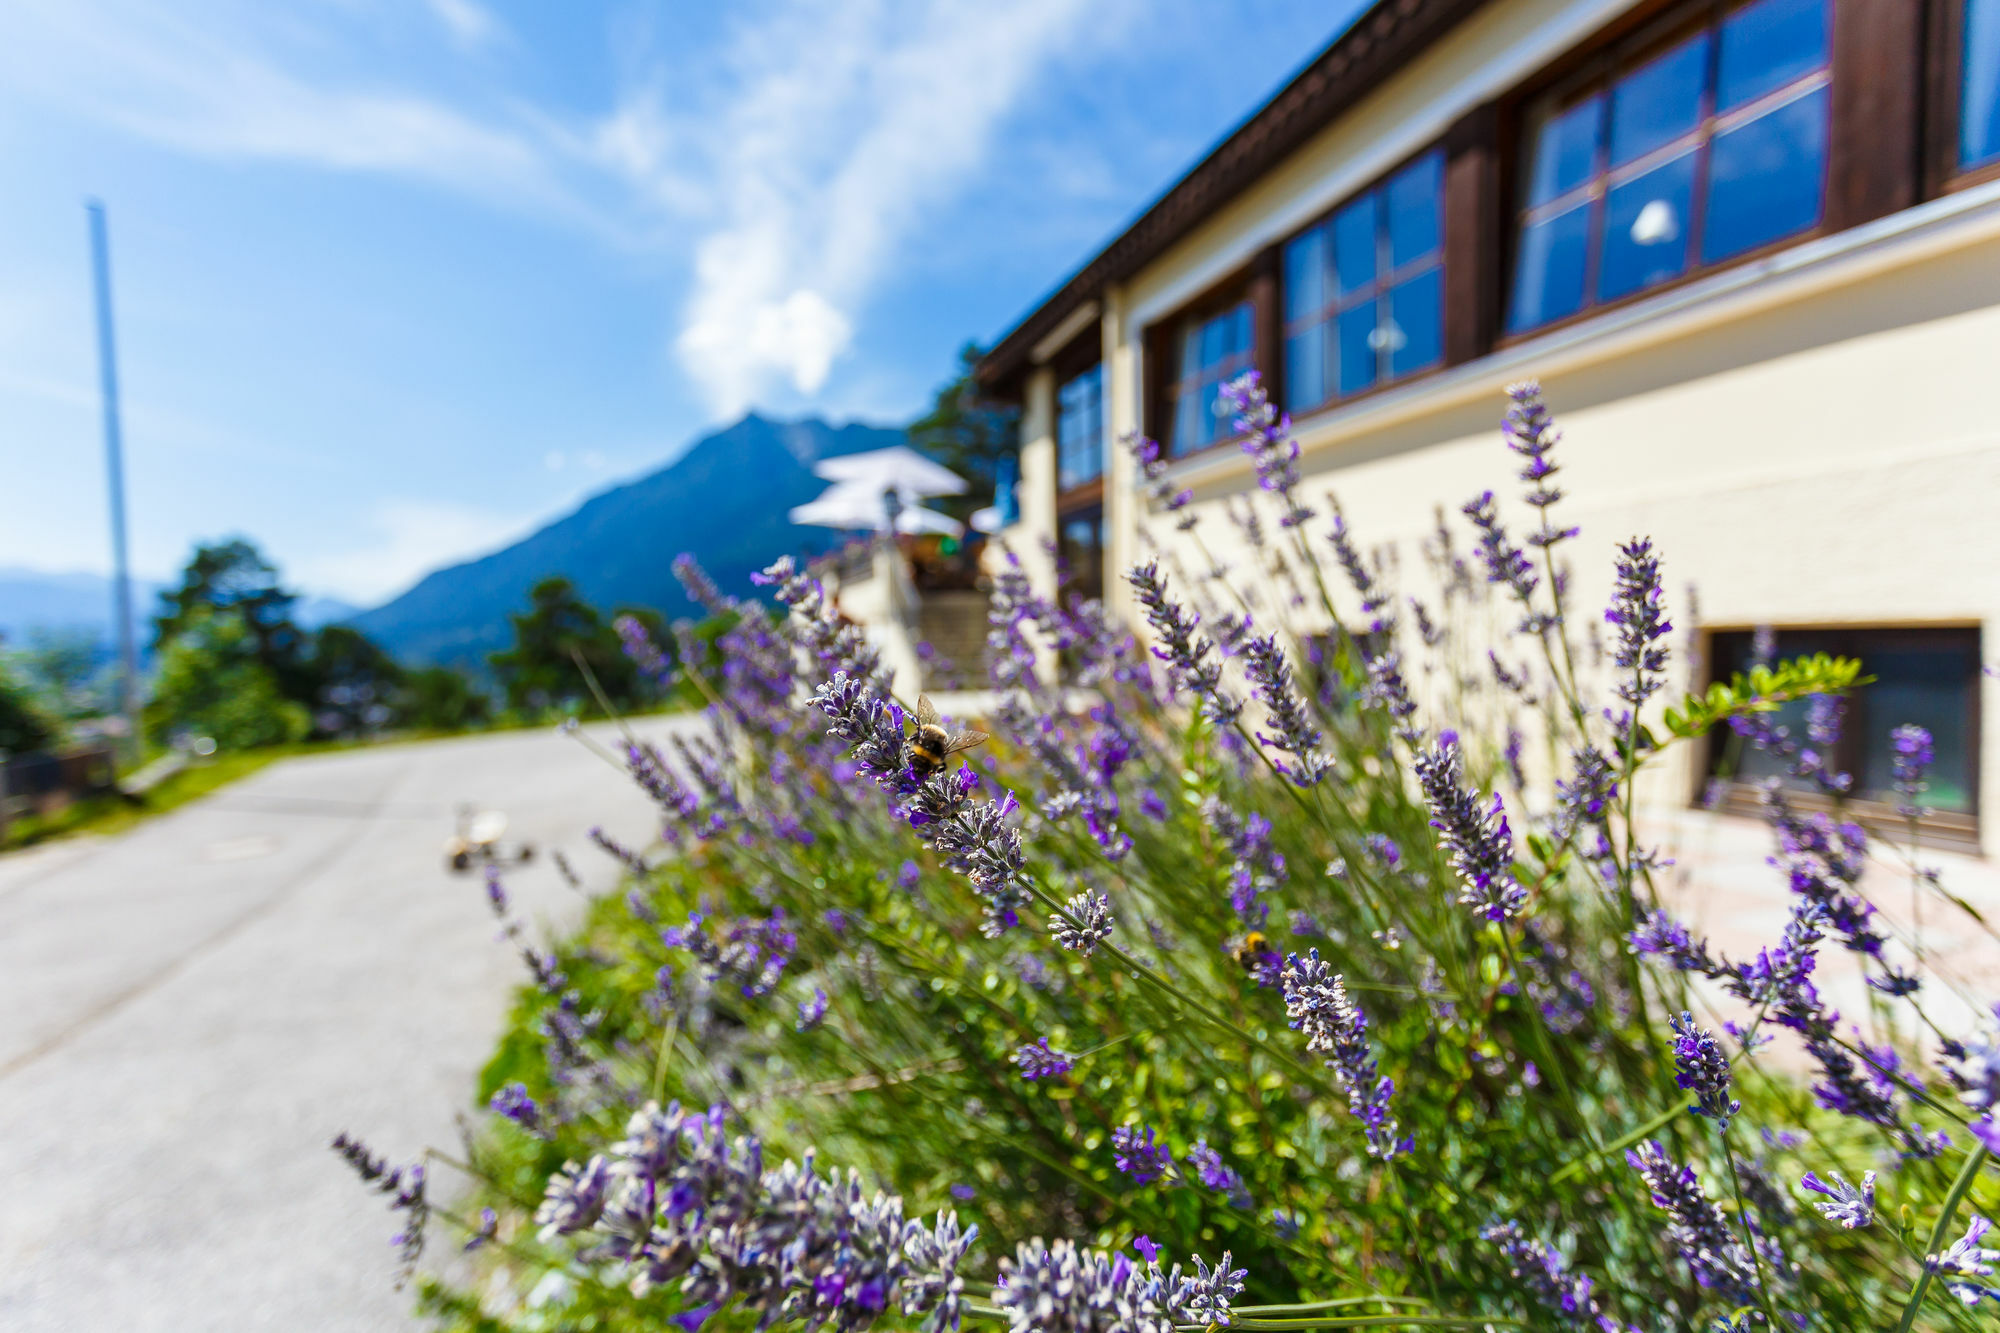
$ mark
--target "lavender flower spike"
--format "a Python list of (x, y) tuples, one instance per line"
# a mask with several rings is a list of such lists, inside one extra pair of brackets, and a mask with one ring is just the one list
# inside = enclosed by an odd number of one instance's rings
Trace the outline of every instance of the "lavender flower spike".
[(1414, 1139), (1397, 1139), (1397, 1123), (1389, 1109), (1395, 1082), (1382, 1074), (1367, 1037), (1367, 1016), (1349, 997), (1343, 981), (1313, 948), (1305, 957), (1289, 955), (1281, 980), (1289, 1024), (1306, 1034), (1308, 1052), (1327, 1055), (1327, 1064), (1347, 1094), (1350, 1112), (1363, 1123), (1369, 1154), (1386, 1161), (1413, 1148)]
[(1871, 1170), (1865, 1174), (1859, 1187), (1852, 1185), (1839, 1172), (1832, 1172), (1830, 1182), (1809, 1171), (1801, 1178), (1801, 1184), (1806, 1190), (1826, 1196), (1831, 1202), (1815, 1202), (1814, 1207), (1829, 1220), (1848, 1230), (1860, 1229), (1871, 1225), (1874, 1215), (1876, 1173)]
[(1066, 905), (1067, 915), (1051, 915), (1049, 926), (1052, 934), (1063, 947), (1089, 957), (1099, 944), (1110, 938), (1115, 923), (1109, 899), (1105, 894), (1085, 892), (1073, 896)]
[(1156, 1132), (1151, 1127), (1133, 1124), (1120, 1127), (1113, 1132), (1114, 1167), (1132, 1178), (1135, 1184), (1147, 1186), (1165, 1176), (1173, 1164), (1173, 1154), (1167, 1146), (1156, 1141)]
[(1490, 584), (1505, 584), (1527, 612), (1519, 627), (1523, 633), (1543, 635), (1556, 624), (1556, 617), (1535, 610), (1532, 598), (1539, 581), (1527, 556), (1507, 533), (1498, 513), (1493, 493), (1489, 490), (1460, 507), (1479, 533), (1479, 551)]
[(1899, 798), (1898, 811), (1907, 818), (1919, 818), (1928, 811), (1920, 803), (1921, 796), (1928, 786), (1926, 775), (1935, 758), (1932, 733), (1920, 726), (1907, 724), (1894, 728), (1890, 737), (1894, 786)]
[(1223, 727), (1233, 723), (1243, 706), (1221, 690), (1222, 666), (1209, 639), (1197, 633), (1200, 619), (1171, 598), (1156, 559), (1133, 567), (1126, 576), (1161, 643), (1151, 651), (1167, 664), (1176, 684), (1196, 697), (1208, 719)]
[(1509, 1266), (1509, 1274), (1537, 1303), (1553, 1314), (1567, 1316), (1563, 1326), (1581, 1331), (1587, 1329), (1605, 1333), (1627, 1333), (1627, 1327), (1603, 1314), (1593, 1294), (1594, 1283), (1588, 1276), (1571, 1272), (1564, 1257), (1547, 1243), (1527, 1237), (1517, 1223), (1495, 1221), (1481, 1230), (1481, 1238), (1496, 1246)]
[(1197, 525), (1198, 516), (1187, 508), (1192, 499), (1192, 491), (1187, 489), (1175, 491), (1165, 474), (1169, 471), (1169, 463), (1160, 444), (1136, 431), (1129, 431), (1122, 437), (1121, 444), (1135, 458), (1152, 500), (1166, 511), (1178, 514), (1175, 525), (1179, 531), (1188, 531)]
[(1512, 838), (1501, 797), (1496, 792), (1490, 807), (1482, 811), (1475, 793), (1463, 781), (1463, 758), (1455, 731), (1441, 731), (1436, 744), (1416, 758), (1415, 769), (1432, 816), (1430, 825), (1437, 830), (1463, 885), (1459, 902), (1476, 908), (1487, 920), (1501, 922), (1521, 914), (1529, 897), (1516, 879), (1512, 868)]
[(1299, 447), (1291, 433), (1289, 416), (1282, 416), (1271, 402), (1257, 371), (1250, 370), (1220, 386), (1220, 398), (1233, 414), (1236, 429), (1243, 434), (1243, 449), (1254, 461), (1260, 487), (1279, 497), (1283, 506), (1279, 525), (1290, 529), (1311, 520), (1314, 512), (1299, 502), (1295, 494), (1302, 481), (1298, 467)]
[(1074, 1058), (1067, 1054), (1051, 1048), (1045, 1036), (1032, 1044), (1019, 1047), (1013, 1058), (1023, 1080), (1032, 1081), (1060, 1078), (1070, 1073), (1074, 1066)]
[(1528, 461), (1519, 478), (1531, 487), (1524, 500), (1540, 514), (1542, 529), (1526, 538), (1529, 544), (1542, 549), (1577, 535), (1577, 527), (1558, 529), (1551, 524), (1549, 510), (1564, 494), (1549, 481), (1559, 469), (1548, 457), (1553, 448), (1562, 438), (1545, 404), (1539, 382), (1528, 380), (1506, 386), (1510, 406), (1503, 420), (1503, 437), (1508, 447)]
[(1627, 1160), (1649, 1187), (1654, 1205), (1670, 1216), (1666, 1237), (1689, 1267), (1697, 1282), (1737, 1307), (1757, 1304), (1756, 1261), (1714, 1203), (1706, 1196), (1693, 1169), (1672, 1161), (1658, 1142), (1649, 1139), (1627, 1153)]
[(994, 1303), (1008, 1313), (1010, 1333), (1171, 1333), (1177, 1323), (1226, 1326), (1231, 1322), (1231, 1300), (1241, 1291), (1244, 1270), (1232, 1270), (1228, 1253), (1212, 1269), (1196, 1257), (1197, 1277), (1184, 1277), (1178, 1265), (1166, 1274), (1154, 1263), (1135, 1264), (1127, 1255), (1080, 1249), (1066, 1238), (1047, 1243), (1037, 1240), (1020, 1243), (1014, 1257), (1002, 1259)]
[(1690, 1109), (1717, 1122), (1720, 1129), (1727, 1130), (1730, 1118), (1740, 1109), (1740, 1103), (1730, 1098), (1731, 1074), (1729, 1061), (1712, 1035), (1696, 1024), (1691, 1013), (1684, 1011), (1670, 1021), (1676, 1036), (1674, 1046), (1678, 1087), (1694, 1093), (1696, 1099)]
[(1618, 635), (1613, 657), (1614, 666), (1631, 675), (1617, 685), (1616, 693), (1635, 710), (1661, 688), (1669, 651), (1662, 642), (1673, 628), (1662, 612), (1660, 564), (1649, 539), (1637, 538), (1619, 546), (1613, 604), (1605, 612), (1606, 621), (1617, 628)]
[(1273, 735), (1257, 734), (1258, 742), (1292, 756), (1292, 761), (1274, 766), (1298, 787), (1314, 786), (1333, 772), (1333, 761), (1319, 749), (1323, 737), (1295, 687), (1289, 662), (1275, 635), (1250, 638), (1244, 646), (1245, 669), (1254, 694), (1266, 708)]

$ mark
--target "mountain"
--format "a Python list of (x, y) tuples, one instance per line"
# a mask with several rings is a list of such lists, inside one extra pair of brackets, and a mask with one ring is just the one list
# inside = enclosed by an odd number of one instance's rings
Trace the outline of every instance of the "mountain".
[[(19, 568), (0, 568), (0, 639), (19, 644), (37, 630), (65, 633), (88, 632), (108, 647), (114, 641), (111, 578), (93, 573), (55, 573)], [(140, 639), (150, 639), (150, 617), (164, 584), (137, 579), (132, 584), (132, 608)]]
[(826, 550), (839, 538), (829, 530), (793, 526), (787, 510), (817, 496), (828, 485), (809, 470), (818, 459), (891, 446), (905, 441), (902, 430), (857, 424), (834, 426), (820, 420), (774, 421), (753, 414), (698, 441), (673, 463), (645, 477), (600, 493), (566, 515), (512, 546), (476, 560), (438, 570), (395, 599), (347, 620), (403, 660), (483, 667), (485, 656), (512, 641), (507, 613), (524, 608), (531, 585), (554, 574), (569, 577), (588, 601), (608, 612), (621, 605), (657, 608), (670, 619), (696, 613), (672, 574), (671, 563), (682, 552), (692, 553), (727, 593), (750, 593), (749, 575), (783, 553)]

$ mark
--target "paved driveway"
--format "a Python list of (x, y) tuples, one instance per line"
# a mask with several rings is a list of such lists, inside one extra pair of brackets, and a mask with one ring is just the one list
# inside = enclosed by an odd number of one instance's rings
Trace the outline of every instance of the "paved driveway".
[(53, 845), (0, 859), (0, 1324), (8, 1330), (374, 1330), (412, 1326), (406, 1296), (391, 1291), (390, 1217), (324, 1146), (333, 1132), (348, 1127), (394, 1157), (454, 1142), (452, 1114), (465, 1106), (521, 969), (496, 938), (478, 876), (449, 876), (438, 853), (458, 801), (498, 809), (545, 854), (511, 881), (525, 910), (552, 920), (572, 917), (580, 905), (545, 856), (560, 847), (594, 887), (616, 877), (585, 834), (595, 824), (628, 841), (645, 842), (651, 822), (643, 795), (576, 740), (546, 730), (361, 750), (284, 762), (208, 799), (114, 839)]

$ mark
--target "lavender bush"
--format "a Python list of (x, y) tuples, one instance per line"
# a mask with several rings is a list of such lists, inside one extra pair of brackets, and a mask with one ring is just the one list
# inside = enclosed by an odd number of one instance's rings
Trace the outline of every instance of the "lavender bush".
[[(633, 737), (619, 760), (660, 809), (654, 846), (599, 841), (625, 874), (578, 934), (548, 950), (522, 944), (532, 979), (485, 1080), (491, 1113), (461, 1149), (402, 1169), (343, 1139), (345, 1158), (404, 1215), (397, 1246), (412, 1264), (426, 1230), (478, 1251), (462, 1283), (420, 1266), (424, 1307), (456, 1329), (879, 1327), (1117, 1330), (1454, 1327), (1582, 1330), (1976, 1328), (2000, 1298), (1985, 1221), (2000, 1200), (1987, 1155), (1999, 1144), (2000, 1034), (1940, 1029), (1929, 1000), (1946, 987), (1858, 885), (1872, 846), (1816, 747), (1779, 753), (1826, 809), (1770, 791), (1775, 866), (1791, 893), (1789, 926), (1754, 958), (1726, 956), (1675, 917), (1665, 861), (1634, 817), (1634, 784), (1667, 753), (1716, 729), (1781, 747), (1770, 714), (1806, 700), (1826, 728), (1863, 667), (1825, 658), (1771, 664), (1677, 701), (1662, 553), (1640, 536), (1619, 545), (1610, 607), (1576, 605), (1561, 557), (1560, 436), (1535, 386), (1514, 388), (1505, 426), (1534, 522), (1513, 529), (1491, 493), (1464, 505), (1469, 535), (1441, 519), (1411, 597), (1330, 497), (1308, 502), (1290, 429), (1251, 375), (1229, 387), (1265, 506), (1236, 512), (1232, 572), (1151, 441), (1132, 441), (1164, 543), (1128, 576), (1147, 626), (1143, 640), (1094, 601), (1051, 602), (1011, 563), (993, 587), (991, 745), (928, 776), (911, 769), (909, 699), (807, 574), (783, 560), (766, 572), (782, 615), (682, 573), (721, 631), (712, 652), (682, 654), (686, 681), (709, 700), (703, 731), (660, 750)], [(1852, 951), (1874, 988), (1870, 1013), (1838, 1015), (1814, 988), (1815, 961), (1830, 946)], [(1931, 738), (1898, 732), (1898, 784), (1914, 831)], [(494, 885), (508, 939), (527, 939)]]

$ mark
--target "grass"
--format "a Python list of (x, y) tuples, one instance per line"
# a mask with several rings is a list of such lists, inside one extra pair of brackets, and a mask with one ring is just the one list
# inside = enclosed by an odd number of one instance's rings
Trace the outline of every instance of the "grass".
[(46, 816), (30, 814), (11, 821), (0, 835), (0, 850), (13, 850), (60, 838), (89, 834), (102, 836), (121, 833), (149, 819), (178, 808), (255, 773), (280, 759), (330, 748), (326, 746), (298, 745), (271, 747), (219, 755), (170, 775), (140, 797), (113, 793), (82, 799)]

